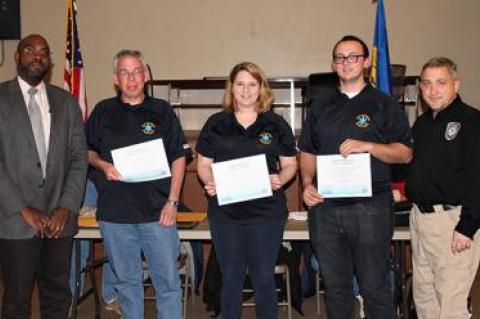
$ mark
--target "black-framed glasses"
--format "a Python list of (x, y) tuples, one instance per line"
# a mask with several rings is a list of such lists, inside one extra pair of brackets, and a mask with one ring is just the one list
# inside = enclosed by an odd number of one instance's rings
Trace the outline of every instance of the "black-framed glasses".
[(364, 55), (362, 54), (351, 54), (353, 55), (343, 56), (334, 56), (333, 58), (333, 62), (336, 64), (342, 64), (346, 62), (351, 63), (356, 63), (360, 57), (364, 57)]
[(33, 47), (28, 46), (26, 47), (25, 47), (20, 51), (27, 55), (32, 56), (38, 56), (41, 58), (45, 58), (50, 57), (52, 53), (51, 52), (48, 48), (44, 48), (39, 50), (34, 49)]

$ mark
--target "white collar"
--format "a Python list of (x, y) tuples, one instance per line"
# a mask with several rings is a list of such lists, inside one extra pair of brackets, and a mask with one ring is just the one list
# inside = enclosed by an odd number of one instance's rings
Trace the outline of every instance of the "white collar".
[[(33, 87), (32, 86), (19, 76), (17, 76), (18, 82), (20, 86), (21, 90), (24, 95), (28, 95), (28, 90)], [(38, 85), (33, 88), (35, 88), (39, 91), (37, 92), (44, 92), (45, 90), (45, 84), (42, 80)]]

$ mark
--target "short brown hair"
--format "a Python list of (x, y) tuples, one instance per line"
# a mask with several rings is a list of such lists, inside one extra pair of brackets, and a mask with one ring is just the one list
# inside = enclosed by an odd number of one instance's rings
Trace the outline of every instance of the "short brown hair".
[(421, 72), (421, 77), (426, 69), (433, 68), (446, 67), (451, 74), (454, 79), (458, 79), (457, 65), (450, 59), (446, 57), (434, 57), (427, 61), (423, 66)]
[(336, 54), (336, 50), (340, 43), (353, 41), (351, 42), (356, 42), (361, 45), (364, 57), (367, 58), (369, 57), (369, 51), (368, 47), (364, 41), (360, 38), (354, 35), (346, 35), (336, 42), (333, 48), (332, 53), (332, 57), (335, 58)]
[(226, 111), (230, 112), (234, 112), (235, 108), (235, 103), (232, 90), (233, 88), (233, 84), (238, 73), (242, 71), (246, 71), (259, 82), (260, 86), (260, 94), (258, 100), (256, 104), (256, 112), (261, 113), (268, 111), (274, 101), (273, 93), (268, 82), (267, 78), (262, 70), (255, 64), (251, 62), (243, 62), (238, 64), (233, 67), (227, 80), (224, 95), (224, 99), (223, 106)]

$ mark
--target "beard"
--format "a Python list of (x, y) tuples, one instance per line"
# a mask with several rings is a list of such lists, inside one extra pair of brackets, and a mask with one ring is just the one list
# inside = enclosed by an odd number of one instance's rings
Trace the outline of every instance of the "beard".
[(38, 61), (33, 61), (29, 62), (24, 62), (18, 65), (17, 71), (20, 76), (27, 82), (32, 85), (36, 85), (42, 81), (42, 80), (48, 72), (50, 67), (49, 64)]

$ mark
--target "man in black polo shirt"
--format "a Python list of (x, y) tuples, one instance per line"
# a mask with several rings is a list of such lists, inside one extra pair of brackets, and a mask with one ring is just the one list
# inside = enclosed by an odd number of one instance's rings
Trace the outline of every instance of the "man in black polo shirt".
[(429, 60), (422, 68), (420, 88), (424, 99), (430, 109), (416, 121), (413, 129), (414, 147), (414, 155), (407, 181), (407, 196), (414, 203), (410, 219), (410, 224), (413, 259), (413, 294), (419, 318), (470, 318), (467, 306), (467, 298), (476, 273), (480, 257), (480, 240), (477, 233), (480, 223), (480, 113), (464, 103), (457, 94), (460, 86), (456, 65), (448, 58), (440, 57)]
[[(408, 122), (399, 105), (386, 95), (368, 85), (364, 78), (364, 71), (370, 64), (368, 48), (362, 40), (354, 36), (345, 36), (334, 46), (332, 67), (339, 77), (339, 88), (334, 91), (311, 101), (310, 106), (299, 143), (303, 191), (303, 200), (309, 208), (309, 218), (310, 236), (313, 247), (319, 259), (321, 273), (325, 284), (326, 294), (327, 315), (329, 319), (353, 318), (354, 298), (352, 288), (352, 278), (355, 273), (358, 279), (367, 317), (387, 319), (394, 318), (393, 298), (389, 281), (389, 247), (393, 232), (393, 203), (390, 185), (390, 164), (408, 162), (411, 157), (410, 141), (411, 137)], [(325, 199), (317, 191), (314, 181), (317, 155), (338, 154), (346, 157), (354, 153), (371, 153), (372, 197), (358, 198)]]
[[(176, 261), (180, 251), (180, 242), (175, 224), (179, 197), (185, 169), (187, 151), (185, 139), (178, 120), (169, 104), (165, 101), (148, 97), (144, 93), (144, 86), (148, 78), (148, 72), (140, 51), (124, 50), (118, 53), (114, 60), (114, 83), (120, 91), (120, 96), (102, 101), (96, 106), (86, 126), (89, 162), (95, 169), (93, 179), (98, 192), (97, 215), (107, 254), (117, 277), (115, 287), (118, 292), (123, 317), (128, 319), (144, 318), (143, 305), (143, 275), (141, 255), (145, 256), (156, 294), (156, 302), (158, 317), (168, 319), (181, 319), (181, 294), (180, 281), (176, 266)], [(111, 150), (159, 139), (162, 140), (172, 177), (144, 182), (130, 183), (123, 181), (113, 162)], [(146, 156), (145, 162), (159, 160)]]

